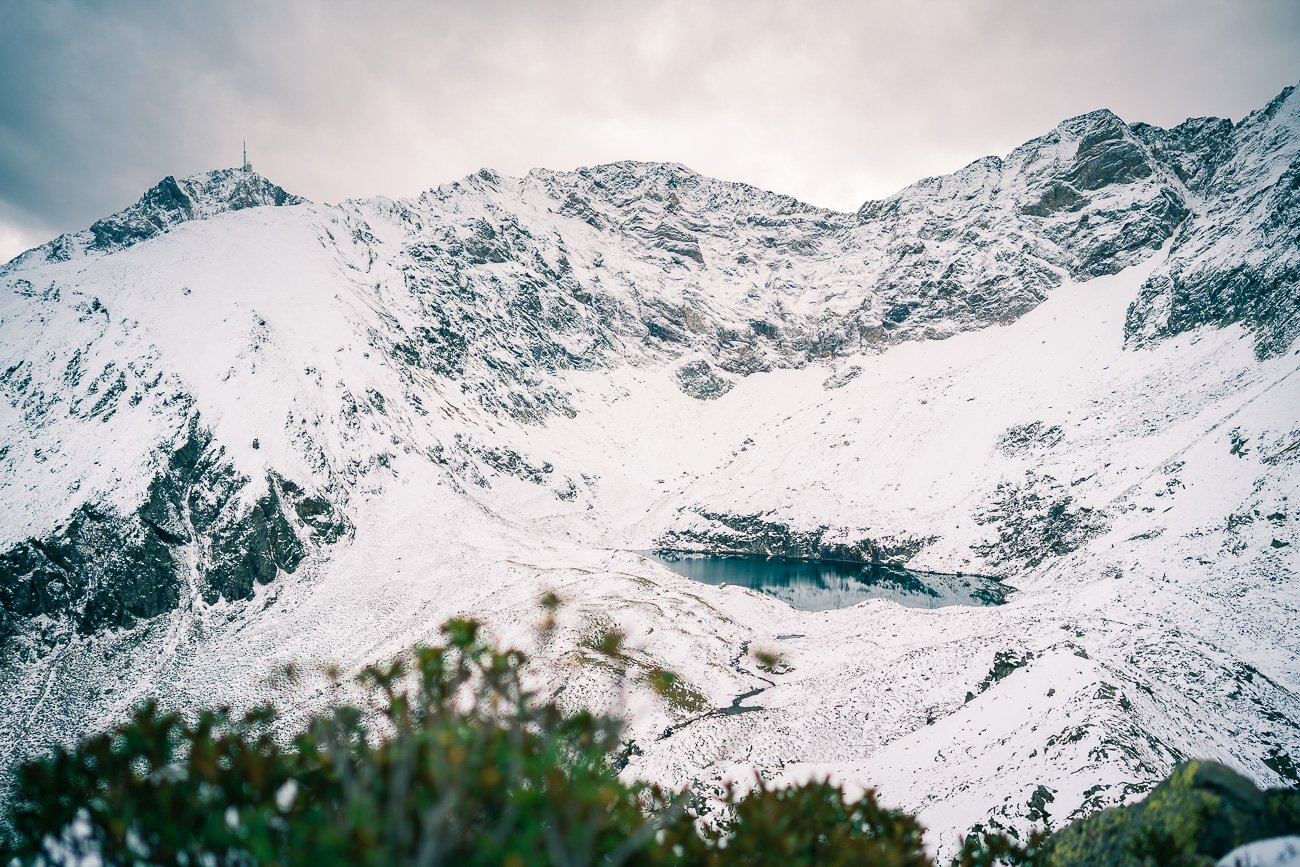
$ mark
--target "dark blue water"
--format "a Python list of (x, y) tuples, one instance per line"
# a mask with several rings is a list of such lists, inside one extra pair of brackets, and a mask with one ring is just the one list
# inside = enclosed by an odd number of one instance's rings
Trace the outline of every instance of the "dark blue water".
[(747, 555), (712, 555), (659, 551), (651, 555), (682, 575), (707, 584), (740, 586), (766, 593), (804, 610), (823, 610), (848, 607), (868, 599), (884, 598), (909, 607), (934, 608), (956, 605), (985, 606), (1002, 604), (1013, 588), (992, 578), (911, 571), (902, 567)]

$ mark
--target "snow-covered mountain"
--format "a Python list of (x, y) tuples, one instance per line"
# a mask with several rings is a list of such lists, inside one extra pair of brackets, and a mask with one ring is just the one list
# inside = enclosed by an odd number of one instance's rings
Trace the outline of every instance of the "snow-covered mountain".
[[(323, 693), (273, 676), (283, 661), (365, 664), (431, 637), (446, 616), (469, 612), (533, 651), (539, 683), (575, 703), (624, 709), (639, 749), (627, 773), (706, 785), (749, 768), (769, 777), (827, 773), (923, 812), (949, 846), (972, 824), (1052, 824), (1144, 791), (1185, 755), (1220, 759), (1265, 783), (1300, 782), (1300, 592), (1295, 581), (1300, 454), (1297, 256), (1300, 215), (1300, 95), (1291, 89), (1241, 122), (1196, 118), (1167, 131), (1094, 111), (1013, 150), (842, 214), (668, 164), (624, 163), (510, 179), (486, 170), (418, 197), (313, 204), (239, 169), (163, 181), (127, 210), (23, 254), (0, 271), (0, 696), (4, 763), (102, 726), (148, 695), (178, 706), (277, 699), (306, 709)], [(1005, 606), (924, 610), (880, 600), (811, 613), (737, 587), (699, 585), (634, 552), (660, 545), (888, 559), (921, 568), (1002, 575), (1019, 590)], [(630, 633), (629, 661), (618, 671), (583, 648), (611, 625)], [(539, 644), (535, 600), (547, 588), (567, 599), (559, 631)], [(674, 701), (646, 688), (645, 673), (662, 666), (683, 677)], [(750, 653), (777, 650), (789, 667), (760, 672)]]

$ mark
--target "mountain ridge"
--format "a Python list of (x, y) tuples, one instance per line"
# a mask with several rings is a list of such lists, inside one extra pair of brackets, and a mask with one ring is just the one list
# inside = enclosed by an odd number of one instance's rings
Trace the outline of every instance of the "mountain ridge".
[[(563, 200), (558, 213), (579, 216), (594, 227), (628, 234), (681, 260), (708, 267), (697, 233), (718, 231), (700, 213), (727, 212), (773, 224), (813, 223), (816, 230), (793, 240), (804, 252), (819, 247), (842, 259), (865, 256), (875, 263), (853, 276), (870, 281), (878, 302), (851, 313), (843, 328), (808, 336), (824, 352), (911, 337), (938, 337), (1031, 310), (1065, 274), (1084, 279), (1126, 267), (1162, 245), (1196, 211), (1205, 211), (1221, 194), (1208, 188), (1235, 138), (1280, 111), (1294, 119), (1294, 88), (1287, 88), (1267, 106), (1235, 124), (1221, 119), (1193, 118), (1167, 131), (1147, 124), (1127, 124), (1106, 108), (1070, 118), (1003, 157), (984, 157), (949, 175), (924, 178), (889, 197), (864, 203), (856, 212), (857, 227), (844, 214), (746, 185), (707, 178), (679, 164), (627, 161), (566, 172), (538, 169), (511, 180), (487, 169), (426, 192), (398, 207), (446, 206), (463, 191), (487, 184), (498, 194), (504, 184), (519, 195), (534, 183)], [(65, 258), (82, 249), (96, 253), (144, 240), (190, 220), (260, 204), (292, 204), (304, 202), (261, 177), (219, 169), (183, 181), (202, 192), (192, 201), (168, 178), (126, 210), (21, 255), (3, 268), (12, 271), (20, 260)], [(1221, 300), (1218, 286), (1181, 290), (1177, 277), (1158, 274), (1134, 309), (1129, 329), (1135, 345), (1206, 322), (1243, 319), (1257, 328), (1264, 318), (1283, 323), (1279, 332), (1259, 336), (1260, 352), (1278, 351), (1300, 327), (1285, 311), (1287, 297), (1228, 301), (1232, 314), (1204, 310)], [(1293, 262), (1277, 273), (1237, 275), (1237, 296), (1258, 285), (1290, 280)], [(683, 337), (678, 310), (656, 325), (667, 337)], [(679, 191), (708, 191), (689, 215), (683, 215)], [(738, 373), (772, 364), (770, 352), (766, 360), (726, 359)], [(1256, 145), (1295, 154), (1294, 136)], [(1163, 306), (1187, 307), (1159, 325), (1146, 320), (1163, 315)], [(613, 213), (594, 214), (592, 199), (609, 205)], [(359, 199), (338, 207), (357, 207), (380, 200)], [(1088, 230), (1100, 217), (1109, 228), (1101, 232)], [(1277, 211), (1295, 212), (1289, 199)], [(989, 310), (989, 295), (996, 295), (996, 311)], [(1210, 235), (1223, 233), (1212, 223)]]

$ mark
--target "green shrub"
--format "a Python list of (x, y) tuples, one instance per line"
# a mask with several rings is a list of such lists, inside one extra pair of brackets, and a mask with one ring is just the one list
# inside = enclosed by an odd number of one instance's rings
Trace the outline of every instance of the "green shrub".
[(773, 789), (762, 788), (735, 803), (733, 816), (708, 836), (708, 857), (699, 863), (721, 865), (751, 865), (757, 867), (832, 867), (855, 865), (878, 865), (882, 867), (927, 867), (933, 863), (923, 848), (923, 828), (912, 815), (880, 807), (871, 791), (858, 801), (847, 801), (840, 788), (821, 782), (814, 782), (799, 786)]
[(646, 673), (646, 682), (672, 709), (684, 714), (698, 714), (704, 712), (709, 706), (706, 697), (683, 681), (681, 677), (670, 671), (661, 667), (652, 667)]

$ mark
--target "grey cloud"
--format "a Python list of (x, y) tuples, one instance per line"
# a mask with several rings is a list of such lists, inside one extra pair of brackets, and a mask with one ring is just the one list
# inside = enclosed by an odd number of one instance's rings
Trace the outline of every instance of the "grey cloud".
[(0, 243), (9, 245), (84, 225), (130, 202), (159, 177), (237, 163), (240, 138), (247, 136), (257, 168), (289, 190), (320, 201), (380, 193), (407, 195), (486, 166), (517, 174), (537, 165), (566, 168), (625, 158), (667, 160), (846, 210), (928, 174), (950, 171), (986, 153), (1001, 153), (1073, 114), (1108, 106), (1127, 119), (1169, 124), (1198, 113), (1239, 117), (1300, 77), (1300, 7), (1291, 0), (1038, 3), (986, 0), (914, 3), (764, 2), (352, 2), (33, 2), (6, 5), (0, 40)]

